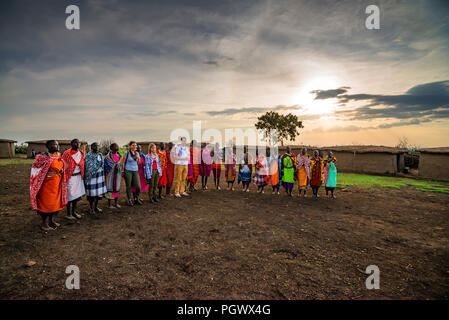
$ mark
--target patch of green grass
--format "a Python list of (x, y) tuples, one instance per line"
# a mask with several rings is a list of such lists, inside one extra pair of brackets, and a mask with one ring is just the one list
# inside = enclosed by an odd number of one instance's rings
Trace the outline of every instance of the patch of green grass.
[(1, 159), (0, 162), (0, 166), (10, 165), (23, 164), (32, 164), (34, 160), (32, 159)]
[(436, 192), (449, 194), (449, 181), (425, 180), (419, 180), (407, 178), (388, 177), (345, 173), (338, 173), (338, 187), (343, 188), (347, 186), (356, 186), (364, 188), (380, 187), (395, 188), (399, 188), (409, 186), (415, 187), (417, 190), (427, 192)]

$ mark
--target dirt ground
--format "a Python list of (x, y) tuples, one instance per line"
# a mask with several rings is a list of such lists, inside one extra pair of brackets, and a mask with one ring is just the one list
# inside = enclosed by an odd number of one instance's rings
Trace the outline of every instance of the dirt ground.
[[(320, 199), (289, 197), (284, 195), (256, 194), (254, 184), (250, 193), (243, 193), (238, 185), (235, 192), (210, 190), (193, 192), (191, 198), (177, 199), (169, 198), (156, 205), (147, 203), (140, 207), (107, 210), (105, 200), (101, 204), (105, 211), (95, 217), (85, 214), (80, 222), (70, 223), (61, 215), (56, 219), (62, 224), (58, 230), (44, 234), (39, 228), (40, 218), (29, 207), (29, 179), (30, 165), (0, 166), (0, 298), (5, 299), (428, 299), (449, 299), (449, 195), (417, 191), (410, 187), (398, 190), (385, 188), (369, 189), (349, 188), (338, 192), (335, 200), (325, 198), (322, 189)], [(65, 289), (67, 265), (77, 265), (80, 269), (81, 287), (78, 291)], [(380, 290), (367, 290), (365, 268), (373, 264), (380, 268)], [(87, 210), (87, 200), (80, 201), (80, 214)], [(32, 266), (25, 266), (30, 259), (37, 263)], [(126, 204), (123, 191), (120, 203)]]

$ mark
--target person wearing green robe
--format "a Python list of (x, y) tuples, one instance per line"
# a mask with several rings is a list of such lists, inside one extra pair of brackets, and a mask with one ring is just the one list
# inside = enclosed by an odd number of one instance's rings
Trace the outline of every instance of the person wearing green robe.
[(295, 180), (296, 172), (296, 157), (291, 151), (291, 147), (287, 145), (287, 152), (282, 155), (281, 160), (281, 168), (282, 180), (282, 184), (286, 191), (287, 195), (292, 196), (292, 192)]

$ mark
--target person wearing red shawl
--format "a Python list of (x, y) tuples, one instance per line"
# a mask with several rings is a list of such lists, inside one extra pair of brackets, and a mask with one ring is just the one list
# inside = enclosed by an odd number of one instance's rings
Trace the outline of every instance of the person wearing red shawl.
[(263, 154), (258, 151), (256, 151), (255, 173), (254, 178), (254, 184), (256, 184), (258, 188), (257, 192), (260, 193), (264, 193), (263, 189), (264, 189), (265, 186), (269, 184), (269, 177), (267, 167), (268, 169), (268, 164), (266, 158)]
[(70, 220), (79, 219), (82, 217), (76, 211), (77, 203), (85, 193), (85, 189), (83, 181), (84, 177), (84, 153), (79, 149), (80, 143), (78, 139), (73, 139), (71, 142), (71, 148), (65, 151), (62, 156), (64, 163), (64, 178), (67, 185), (67, 193), (68, 199), (67, 210), (67, 214), (66, 218)]
[(211, 152), (211, 148), (208, 144), (202, 151), (201, 149), (201, 158), (200, 173), (201, 177), (202, 187), (203, 190), (207, 190), (207, 184), (209, 175), (210, 176), (212, 164)]
[(221, 190), (220, 185), (219, 187), (221, 174), (222, 166), (222, 162), (223, 154), (220, 148), (219, 147), (219, 143), (217, 142), (214, 147), (214, 148), (211, 152), (212, 162), (212, 166), (211, 166), (213, 174), (214, 181), (214, 185), (216, 189), (217, 190)]
[(42, 218), (42, 224), (41, 229), (45, 231), (53, 230), (61, 225), (55, 222), (54, 218), (64, 207), (67, 203), (67, 190), (64, 178), (64, 163), (59, 152), (59, 143), (55, 140), (50, 140), (46, 142), (48, 152), (38, 155), (32, 165), (30, 179), (30, 196), (32, 209), (36, 211)]
[(315, 149), (313, 156), (313, 157), (310, 161), (310, 184), (312, 188), (313, 194), (317, 199), (319, 197), (318, 192), (320, 186), (321, 186), (323, 179), (323, 163), (322, 159), (319, 155), (319, 151)]
[(165, 150), (165, 145), (162, 141), (159, 145), (159, 150), (157, 150), (157, 154), (158, 154), (160, 160), (162, 172), (162, 174), (159, 178), (158, 187), (158, 197), (161, 201), (163, 198), (162, 194), (162, 190), (167, 184), (167, 154)]
[(167, 165), (166, 166), (166, 175), (167, 179), (166, 190), (166, 194), (167, 196), (171, 195), (171, 191), (170, 191), (173, 185), (174, 180), (175, 164), (175, 156), (172, 152), (173, 147), (173, 143), (169, 142), (167, 147), (166, 154)]
[[(140, 156), (140, 160), (138, 164), (138, 171), (140, 183), (140, 194), (147, 191), (149, 187), (146, 180), (145, 173), (145, 156), (142, 152), (141, 153), (142, 149), (141, 145), (137, 145), (137, 147), (136, 151)], [(135, 203), (138, 199), (136, 195), (136, 188), (133, 184), (130, 189), (133, 194), (133, 197)], [(143, 199), (139, 198), (139, 201), (143, 201)]]
[(190, 154), (192, 166), (193, 171), (190, 177), (188, 177), (189, 181), (189, 187), (190, 191), (194, 191), (196, 190), (195, 185), (197, 182), (200, 173), (201, 155), (201, 149), (199, 148), (196, 140), (192, 140), (192, 145), (190, 149)]

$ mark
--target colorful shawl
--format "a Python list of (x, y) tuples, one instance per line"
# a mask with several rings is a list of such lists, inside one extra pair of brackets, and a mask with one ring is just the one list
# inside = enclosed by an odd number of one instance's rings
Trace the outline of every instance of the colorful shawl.
[(232, 155), (227, 154), (225, 157), (225, 177), (228, 177), (228, 171), (231, 167), (232, 173), (231, 171), (232, 177), (236, 177), (236, 155), (234, 154), (230, 154)]
[[(105, 164), (104, 167), (106, 175), (106, 184), (108, 192), (116, 193), (120, 191), (121, 168), (121, 163), (119, 159), (119, 161), (117, 162), (114, 160), (112, 152), (109, 152), (106, 156), (104, 160)], [(117, 153), (118, 156), (121, 160), (121, 157), (120, 153)]]
[(255, 163), (256, 171), (256, 178), (255, 180), (256, 184), (261, 184), (259, 183), (258, 183), (257, 179), (263, 178), (264, 181), (267, 186), (269, 183), (269, 179), (267, 167), (268, 165), (265, 157), (263, 154), (259, 154), (259, 155), (256, 159), (256, 165)]
[[(62, 160), (64, 161), (64, 177), (65, 181), (68, 181), (71, 177), (77, 165), (79, 165), (81, 172), (81, 177), (83, 180), (84, 176), (84, 154), (81, 150), (75, 151), (71, 149), (69, 149), (64, 152), (62, 156)], [(79, 151), (81, 154), (81, 158), (78, 164), (74, 161), (73, 155), (77, 153)]]
[(334, 188), (336, 187), (337, 179), (337, 170), (336, 166), (337, 160), (334, 156), (332, 159), (328, 158), (324, 160), (324, 167), (323, 171), (324, 181), (324, 185), (327, 187)]
[(166, 168), (167, 164), (167, 158), (166, 151), (162, 151), (158, 150), (155, 152), (158, 154), (160, 161), (162, 170), (164, 170)]
[[(58, 152), (58, 157), (53, 157), (48, 153), (43, 154), (39, 154), (33, 163), (31, 170), (30, 181), (30, 194), (32, 209), (35, 210), (37, 209), (37, 197), (45, 179), (48, 173), (50, 167), (54, 160), (60, 158), (60, 154)], [(67, 195), (66, 180), (62, 179), (62, 203), (65, 207), (68, 201)], [(65, 168), (65, 162), (64, 165)]]
[[(102, 154), (100, 153), (94, 154), (93, 152), (89, 152), (86, 156), (84, 160), (84, 166), (85, 174), (84, 179), (88, 181), (93, 177), (104, 164), (104, 158)], [(98, 156), (100, 156), (100, 160), (98, 160)]]
[(303, 165), (307, 173), (307, 176), (310, 180), (310, 158), (307, 154), (303, 159), (302, 155), (299, 154), (297, 158), (297, 171), (298, 169), (298, 172)]
[(313, 186), (321, 186), (323, 178), (323, 162), (321, 157), (319, 157), (311, 159), (311, 170), (310, 185)]

